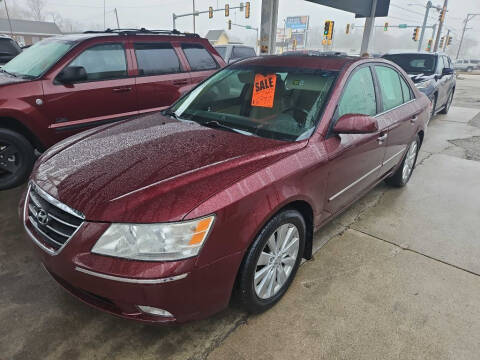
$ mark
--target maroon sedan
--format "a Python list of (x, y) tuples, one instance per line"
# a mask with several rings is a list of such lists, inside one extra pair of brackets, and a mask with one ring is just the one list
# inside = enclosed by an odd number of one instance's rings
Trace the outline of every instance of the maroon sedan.
[(416, 89), (402, 69), (387, 60), (343, 57), (273, 56), (245, 60), (221, 70), (189, 92), (166, 111), (100, 127), (74, 136), (54, 146), (39, 159), (31, 177), (23, 208), (25, 229), (35, 244), (45, 268), (66, 289), (87, 303), (119, 316), (150, 322), (183, 322), (208, 316), (226, 307), (234, 293), (249, 312), (260, 312), (274, 305), (286, 292), (294, 277), (302, 258), (311, 258), (313, 232), (338, 214), (382, 180), (396, 186), (404, 186), (411, 176), (424, 135), (430, 108), (428, 99)]

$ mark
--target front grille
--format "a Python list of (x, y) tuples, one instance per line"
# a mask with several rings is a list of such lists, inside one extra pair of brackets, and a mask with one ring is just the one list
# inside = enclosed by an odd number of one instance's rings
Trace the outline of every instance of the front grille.
[(73, 235), (83, 222), (84, 216), (79, 212), (70, 208), (57, 200), (32, 183), (29, 192), (26, 211), (26, 216), (31, 226), (38, 235), (35, 240), (39, 241), (50, 250), (55, 252), (61, 248)]

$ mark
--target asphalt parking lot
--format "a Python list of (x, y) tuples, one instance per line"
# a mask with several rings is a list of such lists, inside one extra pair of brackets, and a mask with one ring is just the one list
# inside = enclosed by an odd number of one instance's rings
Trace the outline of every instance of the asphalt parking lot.
[(261, 315), (249, 316), (233, 306), (212, 318), (176, 327), (149, 326), (113, 317), (93, 309), (67, 294), (43, 270), (32, 251), (33, 244), (25, 236), (17, 214), (17, 205), (23, 189), (19, 188), (0, 193), (0, 359), (293, 359), (476, 359), (480, 351), (480, 230), (478, 226), (480, 215), (480, 76), (463, 75), (458, 79), (456, 97), (449, 115), (439, 115), (431, 121), (414, 175), (406, 188), (396, 189), (380, 184), (349, 210), (317, 233), (315, 258), (303, 265), (285, 297), (271, 310)]

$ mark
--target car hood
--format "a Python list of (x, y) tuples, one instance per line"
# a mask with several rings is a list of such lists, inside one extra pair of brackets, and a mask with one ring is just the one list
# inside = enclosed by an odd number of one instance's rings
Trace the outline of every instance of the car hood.
[[(15, 83), (31, 81), (31, 80), (25, 78), (17, 77), (3, 73), (0, 72), (0, 86)], [(0, 61), (1, 63), (1, 59), (0, 57)]]
[(304, 147), (306, 142), (287, 142), (256, 137), (205, 127), (192, 122), (178, 121), (155, 113), (112, 125), (106, 125), (72, 137), (54, 146), (41, 157), (37, 163), (32, 178), (40, 187), (65, 204), (85, 214), (87, 220), (96, 221), (148, 223), (180, 220), (189, 212), (211, 196), (243, 177), (268, 165), (292, 152)]
[(409, 76), (415, 84), (418, 83), (433, 79), (435, 78), (435, 76), (434, 74), (430, 75), (424, 74), (412, 74), (408, 73)]

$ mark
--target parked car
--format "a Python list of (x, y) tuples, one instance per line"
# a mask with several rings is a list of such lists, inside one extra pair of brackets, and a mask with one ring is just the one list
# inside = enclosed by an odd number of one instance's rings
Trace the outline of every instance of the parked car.
[(451, 105), (455, 91), (456, 85), (456, 78), (453, 63), (448, 55), (440, 53), (418, 53), (397, 53), (384, 55), (383, 58), (392, 61), (404, 69), (409, 75), (418, 89), (426, 95), (432, 103), (432, 116), (439, 112), (443, 114), (447, 114)]
[(313, 50), (307, 50), (301, 49), (303, 50), (291, 50), (285, 51), (281, 54), (284, 55), (299, 55), (320, 56), (347, 56), (348, 54), (344, 52), (329, 51), (321, 52), (323, 51)]
[(215, 48), (225, 61), (227, 63), (231, 63), (247, 58), (254, 57), (256, 56), (256, 52), (254, 48), (249, 46), (242, 45), (236, 44), (228, 44), (226, 45), (221, 45), (215, 46)]
[(470, 72), (477, 69), (478, 67), (478, 63), (475, 61), (463, 59), (460, 59), (455, 61), (454, 67), (456, 70)]
[(67, 290), (87, 303), (121, 317), (158, 323), (181, 322), (206, 317), (226, 307), (233, 293), (249, 312), (261, 312), (273, 306), (286, 292), (294, 277), (302, 258), (311, 258), (313, 232), (341, 212), (383, 179), (393, 186), (405, 186), (410, 179), (424, 135), (431, 105), (427, 97), (418, 91), (405, 72), (392, 63), (380, 59), (343, 57), (270, 56), (243, 60), (221, 70), (199, 85), (165, 111), (101, 127), (66, 139), (45, 152), (36, 163), (23, 204), (23, 221), (45, 268)]
[(11, 60), (15, 57), (20, 53), (23, 52), (21, 48), (15, 40), (8, 36), (4, 35), (0, 35), (0, 65), (3, 65)]
[(23, 183), (31, 171), (35, 158), (35, 150), (42, 152), (57, 142), (82, 130), (108, 122), (118, 121), (126, 117), (159, 110), (171, 105), (177, 98), (226, 64), (208, 41), (195, 34), (184, 34), (177, 31), (153, 31), (141, 30), (94, 32), (48, 38), (27, 49), (3, 67), (0, 71), (0, 98), (2, 102), (0, 109), (0, 191)]

